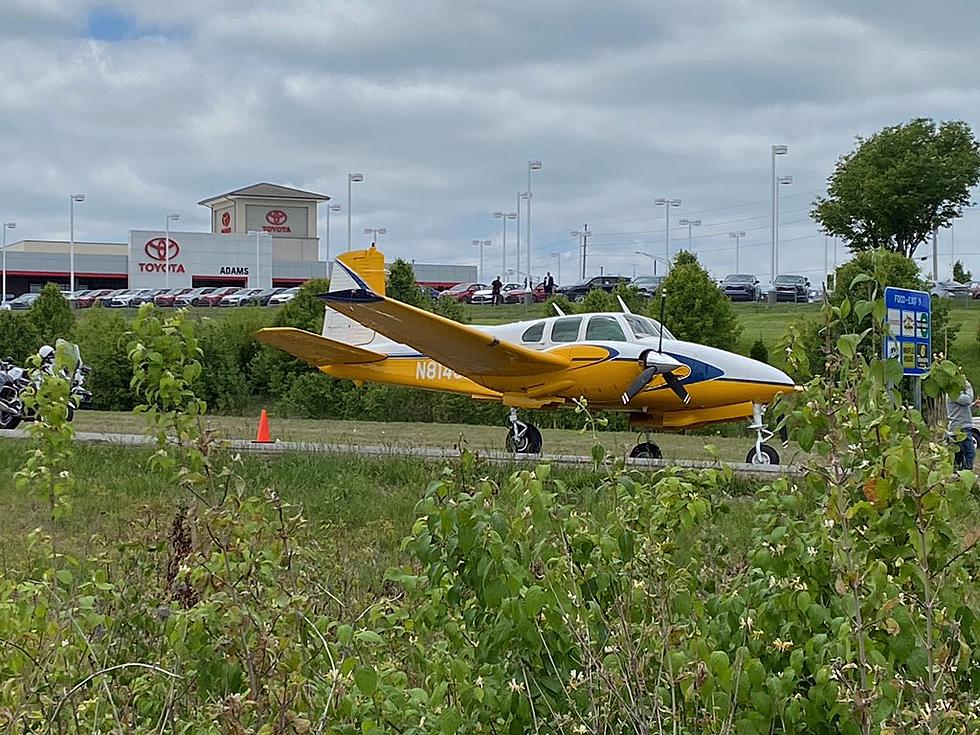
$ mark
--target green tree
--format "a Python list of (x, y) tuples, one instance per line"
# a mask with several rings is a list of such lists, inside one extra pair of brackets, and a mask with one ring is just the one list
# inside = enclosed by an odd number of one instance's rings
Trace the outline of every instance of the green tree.
[(425, 302), (421, 291), (418, 286), (411, 263), (401, 259), (397, 259), (390, 265), (386, 288), (386, 296), (423, 309), (428, 306)]
[(58, 285), (53, 283), (48, 283), (43, 288), (38, 299), (31, 306), (26, 316), (37, 346), (45, 344), (53, 345), (58, 338), (71, 339), (74, 329), (75, 320), (70, 306), (67, 301), (62, 295)]
[(32, 332), (32, 327), (25, 313), (20, 313), (9, 311), (0, 311), (0, 358), (10, 358), (18, 364), (22, 364), (26, 357), (36, 349)]
[(666, 292), (665, 315), (665, 326), (679, 339), (730, 350), (735, 348), (742, 330), (730, 301), (692, 254), (681, 251), (675, 258), (673, 266), (664, 281), (661, 293)]
[(969, 125), (961, 121), (950, 121), (937, 125), (932, 119), (918, 118), (905, 124), (887, 127), (866, 139), (859, 137), (856, 149), (840, 158), (834, 172), (828, 179), (828, 195), (815, 200), (812, 215), (827, 233), (845, 238), (852, 253), (882, 248), (910, 257), (934, 230), (948, 225), (968, 205), (970, 191), (980, 180), (980, 147)]
[(579, 313), (608, 312), (617, 311), (621, 310), (618, 303), (612, 294), (599, 289), (593, 289), (587, 293), (585, 297), (579, 302), (575, 304), (575, 311)]
[(768, 363), (769, 357), (769, 353), (768, 348), (760, 336), (752, 345), (749, 353), (749, 357), (760, 362)]
[(76, 338), (82, 360), (92, 369), (85, 386), (92, 392), (92, 407), (101, 410), (130, 410), (134, 404), (134, 397), (130, 385), (132, 373), (128, 358), (128, 322), (118, 311), (97, 307), (88, 310), (76, 323)]
[(959, 283), (968, 283), (972, 281), (972, 274), (970, 271), (966, 271), (961, 261), (957, 260), (954, 264), (953, 269), (953, 280)]

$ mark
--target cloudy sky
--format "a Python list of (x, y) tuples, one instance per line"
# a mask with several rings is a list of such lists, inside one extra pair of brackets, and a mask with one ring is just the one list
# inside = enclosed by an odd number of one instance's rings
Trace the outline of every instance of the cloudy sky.
[[(385, 254), (426, 262), (477, 263), (473, 239), (491, 239), (486, 270), (500, 272), (500, 222), (489, 215), (495, 210), (515, 210), (517, 193), (526, 188), (526, 160), (543, 160), (533, 179), (533, 271), (560, 266), (567, 282), (579, 268), (577, 239), (568, 234), (587, 223), (591, 232), (589, 272), (649, 272), (651, 261), (634, 251), (664, 255), (664, 212), (652, 202), (661, 195), (682, 200), (672, 214), (671, 247), (688, 243), (678, 218), (702, 219), (691, 244), (707, 266), (719, 277), (735, 269), (734, 231), (744, 231), (739, 268), (769, 280), (770, 144), (790, 147), (777, 166), (795, 182), (781, 189), (780, 269), (822, 278), (825, 240), (808, 217), (809, 205), (855, 137), (918, 116), (977, 121), (980, 106), (975, 33), (980, 24), (980, 4), (973, 0), (685, 0), (669, 1), (445, 0), (235, 0), (93, 3), (82, 0), (0, 0), (0, 218), (17, 221), (17, 237), (67, 239), (68, 192), (88, 194), (76, 213), (77, 239), (124, 241), (130, 229), (161, 227), (167, 210), (182, 213), (181, 229), (208, 229), (208, 212), (195, 201), (260, 180), (331, 194), (345, 209), (333, 219), (333, 249), (346, 245), (346, 172), (364, 172), (365, 182), (354, 186), (353, 221), (356, 244), (364, 227), (386, 227)], [(949, 272), (951, 247), (980, 276), (980, 212), (970, 211), (940, 239), (941, 277)], [(515, 259), (512, 225), (508, 234), (510, 265)]]

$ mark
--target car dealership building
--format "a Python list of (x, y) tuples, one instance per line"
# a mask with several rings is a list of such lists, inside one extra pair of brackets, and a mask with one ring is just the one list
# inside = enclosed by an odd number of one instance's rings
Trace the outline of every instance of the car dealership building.
[[(113, 288), (162, 288), (214, 286), (269, 287), (298, 285), (309, 279), (327, 277), (328, 265), (321, 258), (318, 231), (318, 205), (331, 199), (327, 195), (262, 182), (197, 202), (211, 210), (211, 232), (170, 231), (154, 230), (131, 230), (126, 242), (74, 242), (27, 240), (10, 243), (5, 250), (8, 298), (29, 291), (39, 291), (47, 281), (69, 287), (71, 252), (73, 248), (76, 289)], [(415, 264), (418, 282), (441, 287), (476, 279), (476, 266)]]

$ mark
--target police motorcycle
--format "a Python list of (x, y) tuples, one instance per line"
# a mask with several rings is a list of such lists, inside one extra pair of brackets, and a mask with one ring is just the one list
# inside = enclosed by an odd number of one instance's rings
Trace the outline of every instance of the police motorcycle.
[[(39, 351), (40, 365), (38, 370), (30, 371), (18, 366), (10, 358), (0, 359), (0, 430), (10, 430), (15, 428), (23, 421), (33, 421), (36, 417), (34, 409), (25, 405), (24, 396), (38, 388), (45, 373), (54, 374), (56, 350), (49, 345), (44, 345)], [(67, 419), (71, 421), (77, 408), (91, 399), (91, 393), (83, 387), (90, 368), (82, 363), (77, 346), (60, 340), (58, 346), (69, 351), (73, 369), (60, 368), (62, 377), (70, 380), (70, 389)]]

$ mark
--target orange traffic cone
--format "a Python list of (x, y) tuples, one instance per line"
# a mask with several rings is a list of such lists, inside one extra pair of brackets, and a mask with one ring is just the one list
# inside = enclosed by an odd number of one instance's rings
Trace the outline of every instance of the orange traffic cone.
[(267, 413), (265, 409), (262, 409), (259, 421), (255, 443), (271, 443), (270, 433)]

